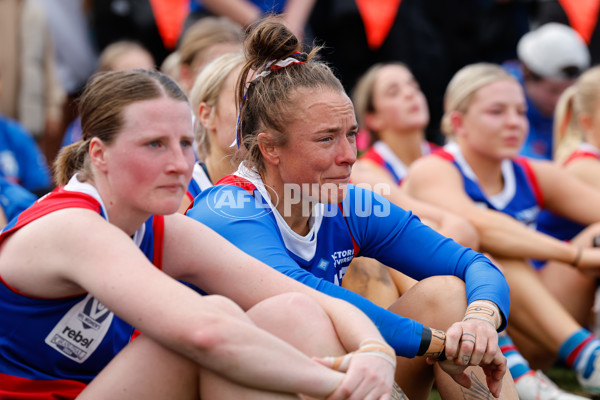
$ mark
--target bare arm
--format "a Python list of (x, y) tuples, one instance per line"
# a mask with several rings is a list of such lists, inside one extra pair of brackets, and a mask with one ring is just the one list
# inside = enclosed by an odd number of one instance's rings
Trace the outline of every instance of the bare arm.
[(403, 188), (399, 187), (389, 174), (380, 167), (369, 161), (357, 161), (353, 167), (351, 178), (352, 182), (358, 186), (363, 186), (383, 196), (393, 203), (416, 214), (424, 222), (443, 235), (452, 238), (456, 241), (468, 247), (477, 249), (479, 245), (479, 241), (477, 233), (473, 226), (465, 219), (440, 207), (434, 205), (417, 199), (406, 192)]
[(261, 14), (261, 10), (251, 2), (246, 0), (202, 0), (202, 5), (207, 9), (214, 14), (227, 17), (243, 26), (248, 26), (260, 18)]
[(304, 37), (304, 29), (314, 6), (316, 0), (287, 0), (283, 14), (283, 20), (286, 26), (302, 41)]
[[(493, 210), (478, 207), (464, 192), (462, 177), (453, 165), (437, 157), (432, 156), (418, 160), (411, 167), (409, 175), (405, 182), (408, 193), (419, 199), (447, 209), (464, 217), (475, 226), (479, 234), (482, 251), (487, 251), (496, 256), (512, 258), (526, 258), (549, 259), (570, 263), (576, 259), (577, 249), (569, 244), (538, 232), (527, 227), (506, 214)], [(600, 266), (600, 253), (593, 257)]]
[[(165, 267), (165, 271), (189, 282), (196, 284), (209, 293), (217, 293), (232, 299), (244, 309), (248, 309), (262, 300), (282, 293), (297, 292), (313, 297), (329, 315), (344, 346), (349, 351), (357, 349), (364, 338), (375, 338), (383, 340), (379, 332), (366, 315), (355, 306), (317, 291), (277, 271), (243, 252), (206, 226), (188, 217), (177, 215), (167, 216), (169, 233), (165, 246), (165, 259), (169, 263)], [(176, 238), (193, 237), (195, 246), (191, 249)], [(199, 260), (203, 261), (200, 266)]]
[[(243, 26), (248, 26), (260, 19), (263, 13), (258, 7), (251, 2), (246, 0), (203, 0), (202, 3), (211, 13), (221, 16), (225, 16)], [(282, 21), (302, 42), (304, 35), (304, 28), (307, 22), (316, 0), (288, 0), (282, 14)]]
[(596, 159), (590, 158), (584, 158), (572, 162), (563, 168), (567, 173), (580, 179), (580, 180), (597, 189), (600, 189), (600, 179), (598, 179), (600, 176), (600, 161)]
[(541, 190), (543, 194), (546, 208), (557, 214), (584, 225), (588, 225), (600, 221), (600, 190), (598, 190), (598, 183), (595, 183), (596, 187), (591, 186), (574, 177), (564, 170), (551, 162), (531, 161), (530, 164), (535, 173)]
[[(20, 229), (7, 240), (0, 253), (0, 273), (7, 283), (28, 294), (43, 297), (71, 296), (86, 291), (90, 293), (117, 315), (160, 343), (235, 382), (272, 391), (303, 393), (323, 398), (337, 387), (345, 376), (319, 364), (290, 345), (257, 327), (247, 320), (232, 315), (226, 308), (236, 307), (223, 299), (229, 306), (221, 308), (152, 266), (127, 235), (91, 211), (79, 209), (68, 209), (54, 212)], [(215, 260), (208, 250), (217, 252), (224, 258), (230, 259), (222, 246), (208, 242), (198, 260), (204, 260), (207, 265)]]

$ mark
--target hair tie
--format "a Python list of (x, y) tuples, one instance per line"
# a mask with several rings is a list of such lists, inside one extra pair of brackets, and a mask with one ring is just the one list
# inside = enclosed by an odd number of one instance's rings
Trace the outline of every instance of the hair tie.
[(235, 146), (239, 149), (242, 140), (241, 113), (247, 97), (248, 91), (253, 84), (260, 78), (266, 77), (272, 72), (282, 69), (290, 65), (299, 64), (305, 64), (308, 58), (306, 53), (295, 52), (291, 56), (281, 60), (271, 60), (265, 65), (264, 70), (255, 77), (250, 83), (248, 88), (245, 92), (242, 100), (240, 104), (240, 109), (237, 117), (236, 128), (236, 136), (234, 142), (229, 146), (231, 147)]
[(265, 65), (264, 69), (261, 73), (257, 74), (254, 80), (268, 76), (272, 72), (282, 69), (290, 65), (299, 64), (305, 64), (308, 58), (306, 53), (295, 52), (291, 56), (281, 60), (271, 60)]

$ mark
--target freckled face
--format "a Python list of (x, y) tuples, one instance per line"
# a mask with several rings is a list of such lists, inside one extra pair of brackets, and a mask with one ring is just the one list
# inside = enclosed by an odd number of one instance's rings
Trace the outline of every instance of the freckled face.
[(400, 65), (388, 65), (381, 68), (374, 83), (373, 92), (373, 103), (375, 110), (375, 114), (381, 125), (381, 130), (389, 129), (400, 132), (417, 130), (425, 128), (429, 122), (429, 112), (425, 97), (414, 77), (409, 70)]
[(462, 126), (457, 130), (457, 140), (461, 146), (467, 146), (471, 149), (486, 156), (500, 160), (506, 158), (511, 158), (517, 155), (526, 137), (528, 129), (528, 121), (526, 117), (526, 105), (522, 88), (519, 83), (510, 79), (506, 79), (492, 83), (481, 88), (476, 92), (467, 111), (463, 116)]
[(191, 113), (187, 103), (166, 97), (132, 103), (123, 110), (124, 125), (112, 144), (106, 148), (106, 173), (111, 189), (111, 201), (119, 203), (123, 208), (138, 212), (154, 214), (170, 214), (177, 211), (191, 177), (194, 161)]
[(349, 180), (352, 166), (356, 160), (356, 140), (357, 124), (352, 103), (346, 94), (331, 90), (300, 89), (293, 110), (296, 116), (286, 129), (288, 140), (285, 146), (277, 148), (279, 157), (278, 172), (284, 184), (313, 185), (318, 189), (302, 191), (303, 196), (326, 203), (334, 203), (342, 200)]

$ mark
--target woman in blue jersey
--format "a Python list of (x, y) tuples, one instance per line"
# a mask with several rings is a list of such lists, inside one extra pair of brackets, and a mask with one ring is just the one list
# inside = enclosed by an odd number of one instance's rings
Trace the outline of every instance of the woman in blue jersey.
[(0, 177), (0, 230), (5, 226), (7, 222), (13, 218), (37, 200), (37, 196), (27, 190), (21, 186), (8, 181), (2, 177)]
[[(236, 173), (221, 180), (220, 184), (201, 192), (188, 215), (203, 222), (246, 252), (307, 285), (355, 304), (368, 314), (399, 356), (396, 380), (410, 399), (426, 399), (435, 377), (437, 387), (444, 397), (457, 398), (488, 388), (495, 397), (516, 398), (510, 379), (503, 380), (506, 361), (497, 348), (497, 329), (502, 329), (508, 315), (508, 288), (502, 274), (487, 258), (440, 235), (423, 224), (414, 216), (372, 192), (348, 184), (356, 153), (355, 138), (357, 127), (352, 104), (339, 81), (328, 67), (314, 58), (316, 49), (309, 54), (301, 53), (299, 41), (284, 25), (269, 17), (251, 30), (245, 44), (247, 59), (238, 82), (240, 109), (237, 141), (245, 157)], [(353, 257), (360, 255), (374, 258), (421, 281), (399, 299), (389, 310), (378, 307), (364, 298), (339, 286)]]
[[(591, 249), (591, 236), (586, 243), (587, 247), (561, 241), (533, 230), (540, 209), (545, 208), (586, 225), (600, 220), (600, 192), (574, 179), (558, 167), (549, 162), (528, 160), (517, 156), (527, 132), (526, 105), (522, 89), (516, 80), (499, 66), (483, 63), (464, 67), (454, 76), (446, 92), (442, 128), (451, 140), (442, 151), (420, 159), (411, 166), (405, 185), (411, 195), (464, 216), (475, 226), (479, 233), (482, 250), (490, 253), (503, 267), (511, 288), (511, 298), (514, 306), (509, 325), (509, 333), (532, 366), (542, 368), (550, 365), (558, 357), (575, 370), (584, 389), (592, 394), (600, 392), (600, 374), (596, 354), (600, 354), (600, 341), (578, 322), (543, 283), (544, 269), (537, 271), (529, 265), (528, 259), (554, 260), (570, 266), (563, 266), (562, 283), (569, 286), (573, 274), (580, 280), (592, 281), (591, 277), (584, 277), (582, 271), (594, 276), (600, 271), (600, 249)], [(519, 378), (533, 373), (520, 356), (511, 361), (511, 355), (506, 353), (509, 366), (519, 387)], [(507, 342), (507, 349), (515, 347)]]
[[(311, 289), (253, 259), (199, 223), (176, 212), (190, 179), (194, 160), (191, 112), (184, 94), (172, 80), (156, 72), (139, 70), (102, 73), (90, 80), (80, 102), (83, 140), (63, 149), (54, 166), (59, 187), (12, 220), (0, 235), (0, 399), (74, 399), (176, 399), (245, 398), (268, 399), (329, 398), (390, 399), (396, 357), (369, 319), (355, 307)], [(177, 281), (186, 280), (213, 295), (203, 297)]]
[[(558, 101), (555, 112), (554, 145), (554, 159), (567, 173), (594, 188), (600, 189), (600, 133), (597, 114), (600, 103), (600, 67), (593, 67), (580, 76), (574, 85), (565, 90)], [(553, 287), (553, 291), (563, 293), (560, 300), (575, 317), (584, 324), (591, 323), (589, 311), (596, 286), (594, 281), (574, 274), (564, 275), (564, 265), (550, 260), (544, 267), (544, 283)], [(589, 235), (586, 231), (586, 225), (559, 216), (549, 211), (543, 210), (538, 219), (538, 230), (561, 240), (566, 240), (578, 245), (589, 244)], [(573, 280), (569, 285), (564, 285), (566, 276)]]
[[(440, 233), (476, 250), (478, 246), (478, 237), (474, 228), (465, 219), (443, 209), (410, 197), (400, 186), (411, 163), (420, 157), (429, 154), (439, 146), (425, 140), (425, 129), (429, 122), (429, 112), (426, 99), (412, 73), (405, 64), (398, 62), (391, 63), (379, 63), (372, 66), (361, 76), (353, 90), (352, 97), (358, 122), (361, 130), (369, 135), (370, 146), (354, 165), (352, 169), (351, 182), (356, 185), (384, 186), (389, 189), (383, 194), (387, 199), (405, 209), (412, 211), (424, 222)], [(380, 274), (389, 274), (400, 294), (405, 292), (415, 281), (390, 268), (382, 271), (371, 263), (366, 265), (362, 259), (356, 259), (349, 270), (348, 279), (356, 276), (363, 277), (352, 288), (364, 286), (364, 281), (368, 276), (372, 282), (381, 282)], [(372, 284), (367, 286), (371, 292), (363, 293), (369, 298), (375, 297), (386, 288)]]

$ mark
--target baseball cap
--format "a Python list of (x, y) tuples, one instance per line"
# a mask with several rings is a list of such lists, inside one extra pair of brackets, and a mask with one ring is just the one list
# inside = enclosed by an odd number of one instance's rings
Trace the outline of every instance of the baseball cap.
[(517, 46), (517, 53), (520, 61), (526, 65), (531, 71), (542, 77), (564, 79), (576, 77), (590, 66), (590, 55), (587, 45), (578, 33), (567, 25), (552, 22), (543, 25), (536, 29), (524, 35), (520, 40)]

